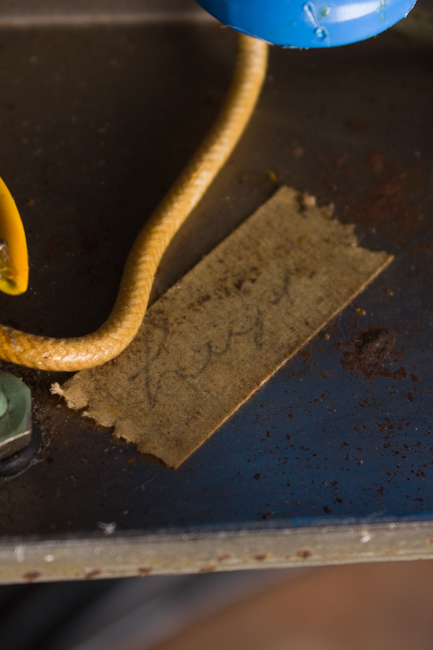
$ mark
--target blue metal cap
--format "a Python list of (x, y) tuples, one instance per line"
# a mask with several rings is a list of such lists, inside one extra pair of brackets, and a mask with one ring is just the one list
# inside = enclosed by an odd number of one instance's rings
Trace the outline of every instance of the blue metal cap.
[(415, 4), (414, 0), (338, 0), (198, 0), (199, 4), (220, 21), (236, 30), (281, 46), (303, 48), (338, 46), (355, 42), (377, 35), (404, 18)]

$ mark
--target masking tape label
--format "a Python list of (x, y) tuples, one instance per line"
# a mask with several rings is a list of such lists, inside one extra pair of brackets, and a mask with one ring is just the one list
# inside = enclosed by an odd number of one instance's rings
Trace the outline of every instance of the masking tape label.
[(313, 197), (302, 197), (293, 189), (283, 187), (236, 230), (150, 308), (135, 340), (117, 359), (97, 368), (79, 372), (62, 387), (54, 386), (52, 391), (62, 394), (71, 408), (86, 408), (85, 415), (108, 427), (115, 426), (115, 435), (136, 444), (141, 452), (154, 455), (175, 469), (190, 455), (294, 354), (369, 283), (393, 258), (384, 252), (372, 252), (357, 246), (352, 225), (343, 225), (332, 218), (332, 207), (316, 207)]

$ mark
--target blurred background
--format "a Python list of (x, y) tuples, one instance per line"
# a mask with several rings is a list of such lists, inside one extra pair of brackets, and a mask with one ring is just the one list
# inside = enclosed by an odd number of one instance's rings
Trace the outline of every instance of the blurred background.
[(382, 563), (294, 570), (268, 570), (188, 576), (152, 576), (130, 579), (6, 586), (0, 587), (0, 649), (5, 650), (239, 650), (425, 650), (432, 648), (433, 630), (433, 561)]

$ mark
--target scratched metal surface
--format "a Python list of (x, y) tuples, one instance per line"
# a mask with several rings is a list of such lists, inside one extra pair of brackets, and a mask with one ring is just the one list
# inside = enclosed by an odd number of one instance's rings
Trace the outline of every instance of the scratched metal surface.
[[(17, 536), (23, 541), (103, 538), (98, 522), (116, 522), (115, 535), (194, 530), (213, 531), (344, 525), (368, 521), (429, 520), (433, 511), (432, 344), (433, 221), (432, 217), (433, 141), (431, 121), (433, 98), (433, 50), (395, 32), (364, 43), (330, 51), (298, 52), (272, 49), (268, 79), (253, 122), (231, 161), (174, 242), (160, 266), (154, 292), (154, 300), (275, 191), (268, 169), (282, 182), (315, 195), (320, 203), (335, 202), (337, 218), (355, 224), (361, 245), (395, 254), (394, 263), (326, 329), (330, 338), (317, 337), (175, 473), (151, 459), (139, 456), (133, 447), (111, 442), (110, 433), (69, 411), (47, 390), (51, 382), (67, 377), (10, 368), (33, 387), (35, 412), (45, 435), (38, 461), (18, 477), (0, 483), (0, 545)], [(233, 64), (234, 37), (211, 23), (0, 30), (0, 172), (17, 200), (28, 233), (32, 280), (28, 294), (17, 298), (0, 296), (1, 322), (34, 332), (59, 336), (81, 335), (98, 327), (111, 309), (127, 252), (139, 228), (203, 137), (224, 97)]]

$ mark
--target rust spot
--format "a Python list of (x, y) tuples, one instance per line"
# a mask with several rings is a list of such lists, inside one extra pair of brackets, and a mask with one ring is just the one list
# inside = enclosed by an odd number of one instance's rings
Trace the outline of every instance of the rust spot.
[(57, 252), (61, 249), (63, 245), (65, 240), (65, 236), (63, 232), (55, 232), (48, 237), (46, 245), (46, 251), (45, 258), (47, 261), (51, 261)]
[(298, 355), (302, 357), (305, 363), (308, 364), (309, 360), (311, 359), (312, 353), (312, 347), (307, 344), (299, 351)]
[(346, 120), (345, 126), (350, 130), (354, 132), (360, 132), (366, 129), (367, 128), (367, 124), (365, 121), (357, 119), (352, 119), (347, 121)]
[[(405, 369), (401, 367), (394, 371), (383, 365), (383, 363), (395, 349), (396, 339), (396, 333), (390, 328), (373, 327), (369, 329), (357, 331), (351, 341), (347, 344), (347, 348), (343, 353), (341, 364), (343, 368), (356, 376), (363, 373), (365, 380), (372, 380), (379, 376), (388, 378), (397, 379), (406, 378), (408, 373)], [(336, 347), (340, 347), (339, 343)]]
[(213, 565), (204, 565), (199, 571), (199, 573), (208, 573), (215, 572), (217, 568)]
[(263, 561), (267, 559), (268, 557), (269, 556), (265, 553), (264, 553), (253, 556), (255, 557), (253, 558), (258, 561)]
[(152, 573), (153, 569), (149, 567), (143, 567), (138, 569), (138, 574), (141, 575), (148, 575)]
[(429, 543), (433, 545), (433, 538), (430, 538), (429, 541)]
[(41, 577), (42, 573), (39, 571), (32, 571), (25, 573), (22, 577), (30, 582), (32, 582), (40, 577)]
[(378, 174), (382, 172), (384, 168), (386, 162), (385, 157), (381, 154), (377, 152), (372, 152), (367, 155), (367, 160), (366, 158), (367, 165), (372, 171)]
[(85, 577), (86, 580), (89, 580), (94, 578), (101, 574), (101, 570), (97, 569), (96, 569), (87, 573)]
[(98, 241), (87, 233), (85, 223), (81, 220), (75, 220), (75, 226), (77, 231), (81, 238), (81, 243), (83, 251), (87, 253), (94, 253), (98, 246)]
[(297, 557), (304, 559), (307, 559), (313, 555), (312, 551), (305, 549), (306, 550), (301, 550), (296, 553)]
[(346, 212), (347, 220), (354, 220), (359, 223), (360, 219), (365, 226), (374, 228), (375, 230), (394, 234), (401, 242), (403, 233), (416, 230), (421, 225), (423, 218), (418, 205), (415, 209), (413, 198), (414, 192), (423, 187), (422, 175), (418, 167), (410, 166), (403, 166), (392, 161), (387, 160), (380, 154), (372, 152), (366, 159), (366, 168), (374, 173), (372, 184), (359, 199), (352, 201)]
[(221, 562), (232, 558), (231, 554), (225, 553), (227, 554), (223, 554), (216, 559), (220, 562)]

